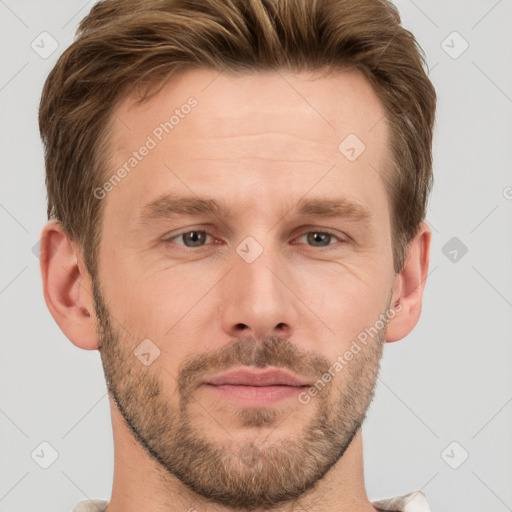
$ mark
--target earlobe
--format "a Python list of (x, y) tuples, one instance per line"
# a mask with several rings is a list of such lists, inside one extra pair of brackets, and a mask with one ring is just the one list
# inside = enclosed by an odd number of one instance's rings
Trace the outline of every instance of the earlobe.
[(44, 297), (48, 308), (53, 317), (67, 338), (78, 347), (88, 350), (99, 349), (95, 326), (94, 303), (92, 295), (92, 285), (89, 274), (85, 270), (77, 244), (71, 241), (58, 221), (52, 220), (45, 225), (41, 234), (40, 253), (40, 268), (42, 277)]
[[(423, 221), (415, 237), (410, 243), (407, 249), (403, 270), (395, 278), (394, 294), (392, 299), (391, 306), (394, 314), (390, 316), (386, 331), (386, 342), (393, 342), (402, 339), (409, 334), (419, 321), (422, 305), (423, 293), (428, 273), (430, 254), (431, 230), (427, 223)], [(399, 303), (395, 305), (397, 298)]]

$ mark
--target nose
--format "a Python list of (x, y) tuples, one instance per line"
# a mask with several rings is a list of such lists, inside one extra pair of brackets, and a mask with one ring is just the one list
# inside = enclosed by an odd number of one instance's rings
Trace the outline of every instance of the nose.
[(290, 266), (278, 252), (270, 248), (264, 248), (262, 253), (255, 261), (249, 262), (235, 254), (233, 271), (229, 273), (229, 278), (223, 281), (223, 295), (222, 318), (223, 328), (229, 336), (240, 338), (246, 337), (259, 340), (265, 337), (277, 335), (284, 337), (290, 337), (296, 328), (298, 317), (298, 300), (295, 288), (297, 288)]

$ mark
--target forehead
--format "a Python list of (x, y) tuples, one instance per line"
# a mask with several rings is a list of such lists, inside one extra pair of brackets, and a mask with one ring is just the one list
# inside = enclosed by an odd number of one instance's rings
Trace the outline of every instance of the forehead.
[[(173, 132), (173, 136), (186, 135), (191, 132), (197, 136), (205, 135), (230, 136), (241, 134), (248, 129), (267, 131), (272, 128), (294, 135), (307, 136), (312, 139), (326, 139), (335, 144), (345, 134), (357, 132), (369, 144), (386, 130), (385, 112), (381, 103), (367, 79), (357, 70), (334, 71), (327, 76), (321, 71), (312, 72), (268, 71), (241, 73), (203, 69), (189, 69), (176, 72), (163, 88), (147, 102), (139, 104), (133, 95), (125, 97), (119, 104), (114, 113), (113, 139), (120, 144), (130, 141), (134, 128), (150, 134), (161, 121), (168, 120), (173, 113), (186, 105), (188, 99), (193, 98), (197, 99), (197, 106), (194, 110), (202, 115), (189, 116), (179, 129)], [(247, 117), (249, 111), (252, 117)]]
[[(168, 189), (180, 189), (183, 193), (211, 191), (211, 185), (215, 186), (215, 192), (229, 194), (236, 201), (237, 183), (246, 192), (254, 191), (256, 183), (262, 196), (278, 199), (284, 188), (288, 194), (305, 194), (305, 187), (334, 167), (338, 175), (332, 173), (316, 185), (316, 192), (333, 191), (334, 182), (357, 186), (370, 198), (371, 184), (383, 176), (383, 165), (388, 155), (387, 126), (384, 108), (368, 81), (357, 71), (339, 71), (331, 74), (279, 71), (237, 74), (203, 69), (183, 70), (175, 74), (163, 88), (147, 102), (138, 105), (133, 96), (126, 97), (114, 111), (111, 136), (112, 144), (110, 176), (124, 165), (128, 175), (109, 193), (108, 202), (123, 202), (131, 204), (130, 211), (141, 211), (146, 203)], [(152, 145), (143, 158), (133, 156), (141, 147)], [(357, 159), (347, 158), (346, 149), (361, 152)], [(132, 168), (126, 165), (130, 159), (134, 160)]]

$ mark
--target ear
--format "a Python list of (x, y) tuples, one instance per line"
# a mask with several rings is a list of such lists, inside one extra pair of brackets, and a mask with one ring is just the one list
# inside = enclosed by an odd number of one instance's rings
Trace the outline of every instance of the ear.
[(392, 298), (390, 306), (392, 308), (398, 299), (400, 304), (394, 308), (395, 314), (389, 321), (386, 328), (386, 342), (394, 342), (402, 339), (409, 334), (416, 325), (421, 314), (423, 293), (428, 273), (430, 254), (431, 230), (427, 223), (423, 220), (416, 235), (407, 248), (405, 261), (402, 271), (395, 276)]
[(99, 349), (98, 341), (96, 333), (94, 303), (92, 293), (92, 282), (83, 262), (82, 256), (77, 243), (71, 240), (64, 231), (60, 222), (52, 220), (45, 225), (41, 234), (40, 249), (40, 268), (42, 277), (45, 302), (54, 319), (68, 339), (77, 347), (88, 350)]

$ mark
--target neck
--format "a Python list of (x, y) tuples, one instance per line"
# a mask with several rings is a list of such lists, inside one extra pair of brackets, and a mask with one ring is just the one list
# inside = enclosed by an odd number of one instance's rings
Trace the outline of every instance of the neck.
[[(112, 493), (107, 512), (138, 512), (145, 509), (154, 512), (231, 512), (235, 510), (206, 500), (192, 491), (151, 457), (133, 437), (122, 416), (111, 401), (111, 409), (114, 440), (114, 473)], [(377, 511), (368, 500), (364, 485), (364, 472), (361, 428), (360, 428), (342, 457), (317, 483), (312, 489), (291, 503), (283, 504), (273, 509), (272, 512), (352, 512), (373, 512)]]

